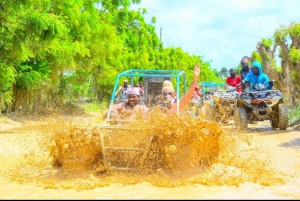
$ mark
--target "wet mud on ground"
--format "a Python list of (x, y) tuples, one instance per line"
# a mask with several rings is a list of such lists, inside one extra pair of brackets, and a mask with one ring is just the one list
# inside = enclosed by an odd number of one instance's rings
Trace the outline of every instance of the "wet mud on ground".
[(166, 184), (162, 178), (166, 175), (155, 174), (141, 179), (142, 175), (134, 175), (122, 173), (107, 175), (95, 175), (90, 172), (77, 172), (71, 174), (67, 171), (60, 170), (51, 166), (45, 142), (45, 133), (40, 131), (48, 129), (46, 120), (38, 121), (19, 122), (10, 120), (0, 121), (0, 186), (1, 190), (0, 199), (300, 199), (300, 131), (292, 127), (284, 131), (272, 129), (268, 121), (260, 122), (256, 124), (250, 124), (248, 129), (243, 134), (237, 134), (231, 122), (221, 128), (226, 132), (227, 148), (224, 144), (224, 155), (219, 155), (224, 158), (214, 164), (203, 173), (196, 173), (192, 176), (172, 179), (173, 186)]

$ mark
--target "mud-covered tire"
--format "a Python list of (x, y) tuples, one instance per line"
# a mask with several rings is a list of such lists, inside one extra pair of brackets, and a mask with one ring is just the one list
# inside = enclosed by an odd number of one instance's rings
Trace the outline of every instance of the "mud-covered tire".
[(288, 126), (288, 109), (286, 105), (284, 104), (279, 104), (278, 107), (278, 115), (279, 113), (278, 120), (278, 126), (280, 130), (286, 130)]
[(277, 118), (271, 119), (271, 127), (274, 128), (278, 128), (279, 122), (278, 116)]
[(247, 118), (247, 112), (245, 108), (243, 107), (238, 107), (235, 109), (234, 116), (234, 124), (237, 130), (242, 131), (242, 130), (246, 130), (248, 125)]

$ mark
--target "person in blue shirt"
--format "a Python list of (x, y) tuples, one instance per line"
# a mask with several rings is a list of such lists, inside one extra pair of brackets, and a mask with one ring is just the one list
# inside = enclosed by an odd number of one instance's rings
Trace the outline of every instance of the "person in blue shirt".
[(242, 81), (242, 82), (244, 85), (246, 81), (250, 82), (254, 85), (258, 84), (262, 84), (267, 83), (266, 89), (272, 89), (273, 83), (274, 82), (270, 82), (270, 80), (268, 76), (262, 72), (262, 67), (259, 61), (253, 61), (252, 64), (252, 73), (249, 73)]

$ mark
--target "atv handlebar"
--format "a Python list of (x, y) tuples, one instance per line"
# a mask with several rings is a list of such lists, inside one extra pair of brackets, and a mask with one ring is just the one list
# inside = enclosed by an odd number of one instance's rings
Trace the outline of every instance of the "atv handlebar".
[(265, 83), (253, 85), (250, 81), (246, 81), (244, 82), (245, 84), (245, 89), (246, 91), (251, 89), (252, 90), (257, 91), (261, 91), (266, 90), (268, 83), (270, 86), (274, 86), (273, 85), (275, 81), (276, 80), (270, 80), (267, 82), (263, 82)]

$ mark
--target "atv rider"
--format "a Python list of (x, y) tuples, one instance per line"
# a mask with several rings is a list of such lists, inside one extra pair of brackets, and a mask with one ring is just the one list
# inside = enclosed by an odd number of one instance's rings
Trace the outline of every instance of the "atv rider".
[(137, 112), (141, 112), (141, 113), (145, 119), (147, 116), (148, 111), (148, 107), (145, 106), (141, 104), (139, 104), (140, 94), (139, 87), (130, 87), (132, 88), (128, 88), (128, 92), (127, 96), (128, 100), (113, 106), (112, 110), (112, 114), (114, 114), (117, 119), (132, 119), (135, 117), (136, 117)]
[(235, 71), (232, 67), (229, 71), (230, 76), (228, 78), (227, 76), (226, 82), (227, 86), (235, 87), (237, 92), (240, 93), (242, 92), (241, 83), (240, 85), (241, 79), (241, 77), (235, 74), (237, 73)]
[(128, 80), (124, 80), (123, 83), (123, 85), (119, 87), (115, 94), (116, 97), (120, 91), (122, 91), (121, 98), (121, 99), (125, 99), (125, 96), (126, 98), (128, 88), (131, 87), (128, 83)]
[(252, 66), (252, 73), (248, 74), (245, 79), (242, 80), (242, 83), (245, 87), (245, 82), (251, 82), (253, 86), (254, 85), (267, 83), (266, 89), (272, 89), (273, 83), (274, 82), (270, 82), (270, 80), (268, 76), (262, 72), (262, 67), (259, 61), (253, 61)]
[(245, 79), (248, 74), (252, 72), (252, 69), (250, 68), (251, 62), (251, 58), (247, 56), (245, 56), (241, 59), (241, 63), (240, 61), (242, 68), (240, 72), (240, 74), (241, 80)]
[(162, 100), (160, 105), (162, 110), (166, 112), (168, 110), (172, 112), (184, 112), (185, 110), (185, 105), (186, 107), (189, 103), (195, 91), (195, 90), (198, 86), (198, 81), (200, 73), (200, 64), (196, 63), (194, 70), (194, 76), (190, 87), (188, 91), (183, 96), (179, 101), (179, 105), (180, 111), (177, 111), (177, 103), (176, 96), (173, 85), (170, 81), (166, 80), (164, 81), (163, 86), (162, 92), (163, 100)]

